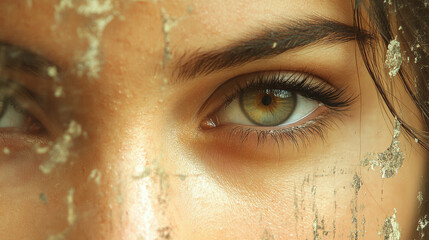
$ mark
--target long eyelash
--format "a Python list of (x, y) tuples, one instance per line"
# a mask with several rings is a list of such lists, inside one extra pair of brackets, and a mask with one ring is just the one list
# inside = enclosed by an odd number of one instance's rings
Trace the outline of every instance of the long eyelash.
[(346, 88), (342, 89), (336, 89), (323, 82), (313, 82), (314, 77), (310, 75), (299, 73), (286, 76), (280, 73), (267, 75), (261, 74), (243, 83), (238, 83), (230, 95), (225, 95), (225, 108), (235, 99), (242, 94), (248, 91), (256, 89), (281, 89), (296, 93), (313, 100), (321, 102), (329, 109), (327, 113), (323, 115), (311, 120), (300, 126), (286, 128), (273, 130), (262, 130), (250, 127), (245, 127), (241, 126), (233, 128), (230, 135), (238, 135), (242, 144), (249, 139), (250, 135), (255, 135), (257, 140), (257, 145), (264, 143), (268, 138), (272, 138), (280, 151), (280, 145), (286, 142), (292, 143), (297, 150), (302, 145), (306, 145), (313, 137), (318, 137), (325, 141), (325, 131), (336, 126), (335, 120), (339, 120), (355, 101), (358, 96), (346, 96)]
[(354, 103), (358, 96), (345, 96), (347, 88), (340, 89), (336, 89), (323, 82), (312, 82), (313, 76), (306, 74), (298, 73), (287, 76), (281, 73), (273, 74), (268, 75), (260, 74), (244, 83), (238, 83), (231, 95), (225, 95), (225, 108), (235, 99), (242, 94), (250, 90), (259, 89), (281, 89), (300, 94), (305, 97), (317, 101), (319, 101), (331, 109), (337, 111), (343, 111), (348, 110), (350, 106)]

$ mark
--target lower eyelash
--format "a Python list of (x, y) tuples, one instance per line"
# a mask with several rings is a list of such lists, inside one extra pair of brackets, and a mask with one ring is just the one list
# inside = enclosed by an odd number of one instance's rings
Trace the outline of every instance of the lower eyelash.
[(298, 151), (301, 146), (307, 146), (315, 138), (320, 138), (323, 142), (325, 139), (326, 131), (335, 127), (338, 127), (335, 120), (341, 120), (344, 115), (344, 112), (340, 112), (330, 109), (328, 109), (325, 114), (322, 115), (310, 120), (299, 126), (280, 129), (261, 130), (250, 127), (239, 126), (235, 127), (231, 130), (230, 137), (234, 135), (238, 135), (242, 145), (251, 138), (255, 137), (257, 146), (264, 144), (271, 139), (276, 144), (280, 151), (281, 146), (287, 142), (292, 144)]

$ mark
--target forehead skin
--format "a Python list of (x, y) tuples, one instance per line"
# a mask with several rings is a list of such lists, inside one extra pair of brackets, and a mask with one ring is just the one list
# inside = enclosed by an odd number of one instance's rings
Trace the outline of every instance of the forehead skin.
[[(67, 226), (64, 199), (70, 186), (76, 189), (75, 206), (80, 218), (69, 235), (69, 239), (137, 239), (144, 234), (150, 240), (166, 225), (173, 229), (173, 239), (270, 239), (271, 234), (278, 239), (311, 239), (320, 229), (316, 227), (324, 219), (329, 239), (347, 239), (353, 230), (351, 202), (358, 201), (360, 220), (366, 219), (366, 223), (359, 225), (359, 232), (365, 224), (367, 236), (376, 237), (386, 216), (393, 215), (393, 208), (397, 209), (403, 236), (409, 236), (414, 227), (418, 178), (423, 172), (421, 154), (412, 151), (408, 156), (414, 162), (404, 166), (397, 178), (383, 182), (377, 172), (360, 170), (360, 154), (371, 151), (382, 152), (391, 142), (391, 128), (386, 124), (373, 86), (356, 52), (354, 42), (332, 47), (301, 50), (263, 61), (259, 61), (194, 79), (187, 83), (175, 87), (167, 84), (174, 79), (175, 63), (189, 52), (217, 49), (267, 26), (310, 15), (322, 16), (350, 25), (353, 19), (351, 3), (347, 1), (272, 0), (268, 1), (248, 0), (163, 1), (135, 0), (114, 2), (113, 19), (100, 35), (100, 51), (97, 57), (103, 65), (98, 78), (76, 77), (73, 71), (89, 47), (87, 38), (78, 35), (78, 29), (87, 29), (95, 20), (106, 16), (101, 14), (84, 17), (71, 8), (63, 12), (61, 21), (55, 21), (55, 7), (60, 1), (44, 0), (32, 1), (32, 7), (28, 7), (26, 1), (4, 0), (0, 2), (0, 39), (37, 52), (60, 65), (71, 76), (65, 84), (69, 92), (79, 92), (74, 115), (88, 133), (87, 145), (80, 157), (60, 178), (49, 177), (64, 186), (59, 189), (46, 180), (30, 184), (16, 197), (38, 196), (43, 189), (51, 189), (56, 193), (52, 209), (33, 209), (34, 202), (19, 202), (16, 221), (10, 220), (9, 231), (22, 237), (39, 236), (42, 240), (48, 234), (61, 232)], [(307, 68), (315, 71), (316, 75), (329, 79), (331, 84), (339, 87), (348, 86), (357, 92), (363, 88), (362, 116), (359, 109), (352, 110), (341, 131), (333, 131), (323, 146), (320, 141), (300, 153), (287, 146), (280, 157), (269, 155), (274, 150), (264, 151), (266, 162), (257, 161), (262, 156), (248, 150), (241, 155), (227, 147), (221, 147), (198, 135), (198, 119), (194, 114), (219, 84), (237, 75), (259, 71), (298, 70)], [(137, 169), (157, 160), (170, 175), (168, 193), (169, 204), (165, 206), (158, 202), (159, 178), (137, 182), (132, 177)], [(355, 172), (360, 174), (365, 186), (358, 198), (351, 186)], [(102, 182), (99, 186), (90, 185), (87, 180), (92, 169), (98, 169), (103, 173)], [(40, 225), (22, 231), (19, 221), (31, 226), (29, 212), (34, 216), (40, 216)], [(184, 180), (174, 176), (181, 174), (192, 176)], [(406, 191), (402, 198), (395, 198), (402, 191)], [(78, 7), (87, 1), (75, 2)], [(172, 56), (166, 60), (166, 53)]]
[[(125, 28), (117, 31), (115, 40), (121, 43), (126, 42), (130, 44), (129, 49), (145, 52), (144, 56), (153, 56), (157, 52), (159, 58), (164, 50), (164, 37), (162, 31), (162, 9), (180, 24), (171, 29), (171, 47), (173, 52), (179, 52), (189, 49), (212, 49), (227, 43), (263, 26), (269, 26), (279, 21), (312, 15), (324, 16), (348, 24), (352, 24), (351, 3), (344, 1), (287, 1), (280, 0), (271, 2), (253, 1), (195, 1), (160, 1), (155, 4), (150, 1), (124, 1), (119, 4), (123, 16), (128, 16), (120, 21), (113, 21)], [(59, 5), (60, 1), (45, 0), (33, 2), (31, 9), (25, 1), (19, 2), (7, 0), (2, 2), (5, 23), (15, 25), (17, 34), (12, 33), (3, 28), (2, 34), (5, 38), (18, 43), (27, 41), (33, 45), (37, 45), (40, 52), (47, 48), (54, 47), (61, 50), (56, 53), (46, 50), (48, 56), (57, 59), (73, 59), (76, 49), (82, 49), (87, 42), (77, 41), (76, 29), (85, 25), (89, 21), (65, 8), (63, 21), (68, 24), (60, 24), (61, 31), (52, 31), (56, 11), (54, 7)], [(30, 17), (39, 27), (38, 31), (30, 31), (34, 24), (28, 23), (22, 25), (22, 19), (29, 19)], [(19, 17), (9, 18), (17, 12), (19, 12)], [(135, 29), (134, 23), (140, 23), (139, 29)], [(106, 30), (111, 29), (119, 30), (110, 25)], [(46, 38), (50, 39), (49, 45), (45, 42)], [(107, 31), (104, 35), (111, 35)]]
[[(230, 0), (225, 1), (220, 0), (216, 1), (176, 1), (172, 4), (168, 3), (163, 6), (166, 10), (182, 22), (178, 28), (172, 31), (173, 36), (175, 32), (182, 32), (190, 33), (184, 38), (176, 38), (176, 44), (173, 40), (173, 45), (182, 43), (172, 48), (177, 50), (189, 48), (211, 48), (222, 45), (234, 39), (240, 38), (245, 35), (264, 26), (270, 26), (277, 22), (292, 19), (314, 15), (321, 16), (325, 16), (344, 23), (351, 24), (353, 19), (351, 14), (351, 3), (347, 1), (285, 1), (281, 0), (275, 1), (236, 1)], [(190, 7), (195, 10), (190, 15), (180, 9), (187, 9)], [(211, 39), (208, 41), (200, 41), (203, 39)], [(182, 46), (185, 41), (186, 45)]]

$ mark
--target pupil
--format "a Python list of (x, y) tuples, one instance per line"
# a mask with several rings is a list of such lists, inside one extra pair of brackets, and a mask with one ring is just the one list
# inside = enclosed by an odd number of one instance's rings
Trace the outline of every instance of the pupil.
[(262, 104), (264, 104), (266, 106), (270, 105), (272, 103), (272, 99), (271, 96), (267, 95), (265, 95), (262, 99)]

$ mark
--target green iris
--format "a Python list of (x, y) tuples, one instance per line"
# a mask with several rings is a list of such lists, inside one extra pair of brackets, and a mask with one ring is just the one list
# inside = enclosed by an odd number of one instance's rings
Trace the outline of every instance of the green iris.
[(240, 105), (243, 111), (250, 121), (258, 125), (265, 126), (276, 126), (286, 121), (294, 111), (296, 104), (296, 94), (285, 90), (273, 89), (262, 89), (258, 90), (252, 90), (244, 92), (240, 97)]

